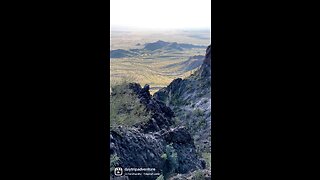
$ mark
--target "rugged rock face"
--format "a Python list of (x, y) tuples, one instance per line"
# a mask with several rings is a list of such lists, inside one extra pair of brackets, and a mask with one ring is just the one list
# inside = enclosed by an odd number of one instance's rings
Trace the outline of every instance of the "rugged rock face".
[[(196, 153), (196, 149), (193, 138), (185, 127), (174, 125), (174, 114), (172, 110), (163, 103), (151, 96), (149, 92), (149, 86), (147, 85), (142, 88), (139, 84), (134, 83), (130, 83), (121, 87), (121, 90), (113, 91), (110, 96), (123, 95), (126, 93), (131, 93), (136, 96), (141, 103), (145, 106), (147, 111), (151, 114), (150, 119), (146, 122), (134, 124), (132, 127), (127, 127), (121, 126), (111, 129), (110, 134), (110, 149), (111, 155), (115, 155), (119, 158), (116, 165), (125, 168), (156, 168), (156, 171), (163, 173), (164, 169), (168, 168), (168, 162), (163, 155), (170, 156), (166, 150), (167, 146), (172, 147), (177, 156), (177, 164), (173, 172), (184, 174), (199, 169), (205, 168), (205, 163)], [(130, 176), (129, 179), (155, 179), (158, 177), (152, 176)], [(110, 171), (111, 178), (115, 178), (112, 174)]]
[(173, 129), (162, 134), (167, 144), (173, 143), (172, 144), (177, 153), (178, 157), (178, 162), (179, 164), (177, 173), (178, 172), (183, 173), (187, 173), (192, 169), (196, 169), (193, 167), (201, 168), (201, 169), (206, 167), (204, 160), (202, 160), (198, 161), (196, 153), (196, 148), (193, 142), (194, 141), (190, 134), (185, 127), (180, 127)]
[(115, 96), (119, 95), (121, 96), (125, 94), (130, 94), (133, 96), (137, 96), (137, 97), (141, 104), (145, 106), (146, 110), (151, 116), (150, 120), (147, 121), (147, 122), (135, 124), (134, 127), (136, 127), (140, 131), (145, 133), (158, 131), (162, 129), (166, 129), (174, 123), (172, 117), (173, 119), (174, 114), (172, 110), (163, 103), (153, 98), (150, 94), (149, 89), (149, 85), (145, 85), (143, 89), (139, 84), (135, 83), (130, 83), (116, 87), (118, 91), (112, 91), (111, 96)]
[(212, 80), (211, 79), (211, 45), (209, 45), (206, 51), (206, 53), (205, 58), (201, 67), (195, 74), (197, 77), (197, 75), (204, 78)]
[(186, 126), (192, 135), (195, 140), (195, 143), (199, 152), (211, 152), (211, 45), (207, 48), (204, 61), (200, 68), (192, 75), (185, 79), (178, 78), (171, 82), (169, 86), (160, 90), (154, 94), (154, 98), (164, 103), (172, 109), (180, 121), (181, 125)]
[(138, 131), (140, 130), (133, 128), (123, 128), (119, 127), (119, 128), (110, 132), (110, 151), (113, 155), (115, 153), (120, 158), (119, 165), (127, 168), (131, 167), (135, 168), (142, 167), (150, 167), (158, 169), (156, 170), (161, 170), (164, 164), (164, 162), (161, 157), (164, 151), (165, 142), (159, 133), (155, 133), (145, 134)]

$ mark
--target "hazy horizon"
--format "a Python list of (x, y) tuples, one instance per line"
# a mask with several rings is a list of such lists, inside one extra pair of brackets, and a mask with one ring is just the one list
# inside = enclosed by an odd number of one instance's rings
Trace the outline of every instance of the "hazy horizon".
[(133, 0), (110, 0), (110, 26), (112, 30), (123, 30), (127, 29), (134, 30), (151, 30), (155, 31), (160, 30), (211, 30), (211, 0)]

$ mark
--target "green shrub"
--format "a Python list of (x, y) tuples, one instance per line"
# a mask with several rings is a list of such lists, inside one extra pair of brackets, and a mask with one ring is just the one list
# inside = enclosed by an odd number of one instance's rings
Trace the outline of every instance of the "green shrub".
[(195, 109), (193, 113), (195, 115), (193, 116), (199, 117), (203, 116), (205, 114), (203, 110), (199, 109)]
[(161, 155), (161, 158), (165, 160), (167, 160), (167, 154), (165, 153)]
[(161, 176), (158, 176), (156, 180), (164, 180), (164, 176), (163, 175), (159, 175)]
[(165, 166), (163, 170), (164, 176), (167, 179), (171, 174), (177, 170), (179, 165), (178, 162), (178, 157), (176, 152), (172, 145), (173, 144), (170, 144), (166, 146), (165, 152), (165, 157), (164, 155), (162, 156), (167, 158), (162, 158), (165, 159)]
[(203, 180), (205, 177), (203, 172), (199, 170), (197, 172), (196, 170), (194, 177), (191, 179), (196, 180)]
[(178, 117), (174, 117), (173, 119), (174, 125), (176, 125), (180, 124), (181, 121), (180, 120)]
[(211, 169), (211, 153), (202, 153), (202, 157), (203, 157), (206, 163), (206, 169)]
[(120, 158), (115, 154), (112, 154), (110, 157), (110, 173), (113, 172), (113, 171), (118, 164)]
[(206, 126), (206, 122), (205, 118), (200, 118), (198, 122), (198, 128), (201, 128)]
[(172, 166), (173, 170), (177, 169), (178, 165), (178, 161), (177, 154), (175, 150), (172, 145), (172, 144), (168, 145), (166, 147), (166, 154), (168, 155), (168, 159), (170, 163)]

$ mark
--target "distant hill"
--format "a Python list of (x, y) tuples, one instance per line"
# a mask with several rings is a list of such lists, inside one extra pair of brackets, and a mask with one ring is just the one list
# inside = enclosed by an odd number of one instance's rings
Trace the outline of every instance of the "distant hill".
[(188, 60), (181, 62), (172, 64), (162, 67), (165, 68), (169, 68), (180, 67), (179, 70), (180, 71), (186, 72), (192, 70), (193, 70), (201, 66), (205, 57), (206, 56), (199, 55), (198, 55), (190, 57)]
[(118, 50), (114, 50), (110, 51), (110, 57), (113, 58), (118, 58), (131, 57), (137, 55), (137, 54), (131, 51), (129, 51), (121, 49), (116, 49)]
[(149, 50), (151, 51), (159, 49), (169, 45), (171, 43), (163, 41), (159, 40), (159, 41), (151, 43), (146, 43), (144, 48), (145, 50)]

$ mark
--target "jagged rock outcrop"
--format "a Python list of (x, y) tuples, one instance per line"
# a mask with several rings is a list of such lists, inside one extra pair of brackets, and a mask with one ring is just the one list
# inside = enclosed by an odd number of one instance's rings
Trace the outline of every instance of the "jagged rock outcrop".
[[(140, 122), (130, 127), (126, 126), (120, 126), (112, 128), (110, 132), (110, 149), (111, 155), (116, 155), (119, 159), (116, 165), (125, 168), (148, 168), (156, 168), (156, 171), (163, 173), (163, 170), (167, 168), (168, 162), (164, 159), (163, 155), (167, 153), (166, 148), (169, 144), (172, 147), (177, 155), (177, 167), (175, 167), (174, 172), (184, 174), (198, 169), (202, 169), (206, 167), (204, 160), (200, 159), (196, 152), (196, 149), (193, 138), (185, 127), (174, 125), (174, 114), (172, 110), (163, 103), (151, 96), (149, 90), (149, 86), (147, 85), (142, 88), (138, 83), (130, 83), (116, 88), (118, 89), (112, 91), (111, 96), (122, 96), (130, 94), (137, 98), (138, 101), (145, 106), (146, 111), (150, 114), (150, 119), (146, 122)], [(156, 179), (156, 176), (130, 176), (129, 179)], [(110, 174), (112, 178), (115, 178), (111, 172)]]
[(197, 77), (197, 75), (204, 78), (212, 80), (211, 79), (211, 46), (210, 44), (206, 50), (206, 53), (205, 58), (201, 67), (200, 68), (195, 74)]
[(137, 96), (137, 97), (141, 104), (143, 104), (147, 112), (148, 113), (149, 113), (151, 117), (147, 122), (143, 122), (135, 124), (134, 127), (138, 128), (141, 131), (145, 133), (158, 131), (162, 129), (166, 129), (174, 123), (172, 119), (174, 115), (173, 111), (163, 103), (153, 98), (152, 97), (149, 91), (149, 85), (145, 85), (144, 88), (141, 88), (140, 84), (134, 83), (129, 83), (119, 86), (121, 87), (117, 86), (117, 91), (112, 91), (111, 96), (115, 96), (119, 95), (122, 96), (126, 94), (129, 94), (133, 96)]
[(194, 139), (199, 152), (211, 152), (211, 45), (207, 48), (204, 61), (200, 68), (192, 75), (185, 79), (178, 78), (173, 81), (165, 88), (161, 89), (153, 95), (155, 99), (164, 103), (171, 108), (179, 119), (181, 124), (186, 126), (192, 135)]

